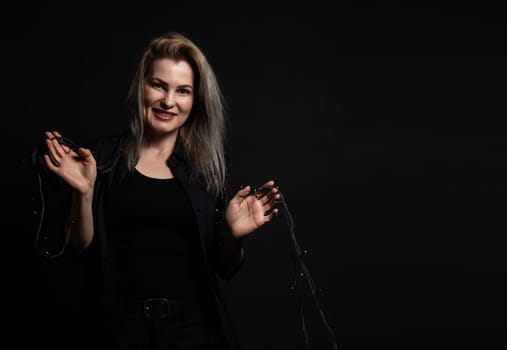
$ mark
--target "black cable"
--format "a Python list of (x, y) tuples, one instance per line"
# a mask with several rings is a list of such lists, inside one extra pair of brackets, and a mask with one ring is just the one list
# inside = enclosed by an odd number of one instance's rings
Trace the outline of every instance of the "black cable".
[[(327, 322), (325, 315), (320, 305), (317, 294), (318, 293), (311, 275), (303, 259), (303, 254), (297, 241), (294, 231), (294, 223), (286, 202), (281, 192), (279, 190), (280, 199), (275, 202), (282, 205), (282, 212), (289, 230), (293, 249), (292, 251), (292, 255), (294, 270), (294, 280), (291, 289), (293, 289), (296, 294), (299, 314), (301, 321), (301, 325), (304, 337), (306, 348), (310, 350), (310, 340), (305, 320), (303, 303), (297, 289), (298, 278), (305, 277), (310, 288), (313, 301), (318, 311), (323, 326), (330, 337), (332, 346), (334, 350), (338, 349), (336, 338), (332, 329)], [(269, 193), (273, 187), (264, 185), (252, 190), (251, 194), (258, 195), (258, 199)]]
[(41, 255), (48, 259), (55, 259), (59, 257), (64, 253), (65, 249), (70, 237), (69, 230), (65, 229), (65, 237), (64, 242), (61, 249), (56, 253), (51, 253), (50, 251), (42, 250), (39, 244), (41, 232), (45, 215), (46, 206), (45, 201), (45, 197), (43, 188), (43, 184), (41, 172), (43, 171), (40, 166), (41, 163), (40, 146), (33, 151), (32, 156), (32, 165), (36, 168), (36, 173), (41, 206), (40, 205), (40, 210), (39, 221), (37, 229), (35, 235), (34, 243), (36, 251)]
[(305, 342), (307, 349), (310, 349), (310, 341), (304, 316), (303, 304), (301, 303), (301, 299), (297, 292), (297, 280), (302, 277), (305, 277), (310, 288), (313, 301), (318, 311), (323, 326), (331, 339), (332, 348), (336, 350), (338, 347), (335, 335), (332, 329), (329, 325), (327, 321), (318, 299), (318, 292), (316, 288), (312, 277), (304, 261), (302, 252), (296, 238), (294, 231), (294, 223), (286, 202), (282, 194), (280, 192), (280, 204), (282, 204), (284, 217), (286, 221), (289, 230), (293, 248), (292, 254), (294, 266), (294, 283), (293, 287), (298, 299), (299, 306), (299, 310)]

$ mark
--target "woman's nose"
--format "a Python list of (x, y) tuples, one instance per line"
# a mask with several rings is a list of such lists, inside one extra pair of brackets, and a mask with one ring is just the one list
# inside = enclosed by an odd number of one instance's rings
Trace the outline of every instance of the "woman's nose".
[(169, 92), (167, 92), (161, 101), (163, 107), (165, 108), (169, 108), (173, 107), (174, 103), (174, 99), (171, 93)]

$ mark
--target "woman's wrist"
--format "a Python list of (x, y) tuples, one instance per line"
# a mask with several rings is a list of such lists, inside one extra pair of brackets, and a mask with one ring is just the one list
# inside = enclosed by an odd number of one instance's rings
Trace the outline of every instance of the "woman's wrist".
[(73, 200), (74, 204), (78, 204), (80, 205), (87, 204), (91, 204), (91, 203), (93, 200), (93, 189), (91, 189), (91, 190), (85, 193), (82, 193), (78, 191), (73, 191)]

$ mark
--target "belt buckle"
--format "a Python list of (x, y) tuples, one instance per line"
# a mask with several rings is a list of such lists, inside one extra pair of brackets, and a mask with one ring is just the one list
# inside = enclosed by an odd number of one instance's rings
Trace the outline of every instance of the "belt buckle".
[(165, 298), (150, 298), (145, 300), (143, 307), (144, 315), (145, 313), (146, 318), (153, 319), (161, 319), (169, 317), (169, 301)]

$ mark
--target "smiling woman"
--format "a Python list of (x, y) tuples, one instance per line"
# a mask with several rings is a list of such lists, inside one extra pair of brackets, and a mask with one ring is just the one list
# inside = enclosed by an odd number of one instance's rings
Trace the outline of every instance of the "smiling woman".
[[(61, 209), (68, 219), (58, 237), (42, 237), (39, 247), (45, 257), (81, 263), (83, 289), (80, 313), (73, 328), (80, 341), (71, 346), (100, 346), (110, 349), (232, 349), (237, 346), (217, 278), (228, 280), (238, 271), (243, 261), (243, 238), (272, 220), (279, 212), (275, 205), (280, 198), (279, 190), (271, 179), (263, 184), (268, 190), (253, 196), (250, 185), (231, 193), (228, 182), (228, 168), (224, 151), (225, 123), (223, 99), (212, 68), (199, 48), (189, 39), (179, 33), (169, 33), (151, 41), (142, 55), (128, 95), (130, 116), (128, 129), (115, 136), (103, 138), (88, 148), (70, 149), (58, 131), (47, 131), (45, 162), (47, 169), (43, 181), (55, 176), (61, 180), (68, 205)], [(42, 226), (48, 226), (56, 221), (41, 217)], [(56, 228), (44, 227), (41, 232), (59, 232)], [(60, 200), (47, 196), (47, 201)]]
[[(147, 136), (144, 141), (146, 146), (142, 148), (140, 159), (136, 166), (137, 170), (158, 178), (172, 178), (173, 175), (170, 168), (166, 166), (165, 161), (172, 152), (179, 129), (189, 118), (194, 103), (193, 86), (194, 77), (192, 68), (189, 63), (183, 60), (177, 60), (170, 58), (163, 58), (154, 61), (145, 79), (143, 91), (146, 121), (146, 130)], [(173, 142), (165, 142), (157, 146), (158, 138), (173, 139)]]

